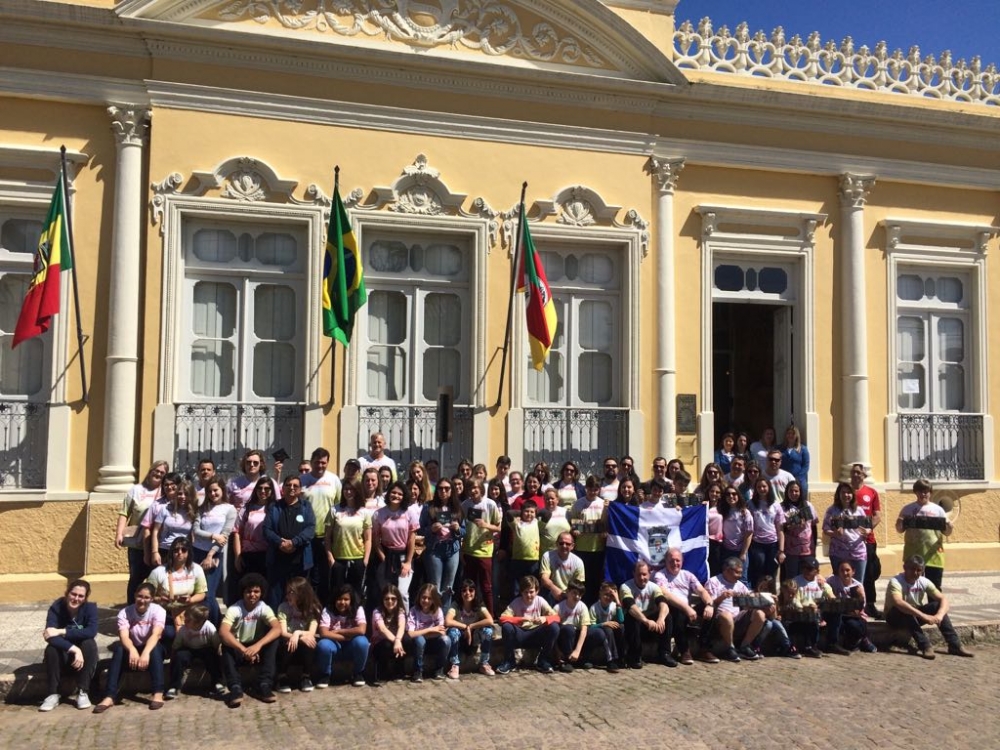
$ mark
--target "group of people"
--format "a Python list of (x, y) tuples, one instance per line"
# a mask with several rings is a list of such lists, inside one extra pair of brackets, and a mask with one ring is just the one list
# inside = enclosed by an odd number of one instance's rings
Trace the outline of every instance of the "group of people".
[[(828, 652), (874, 651), (865, 622), (875, 614), (874, 529), (882, 518), (877, 491), (865, 484), (865, 468), (857, 463), (822, 520), (835, 575), (824, 581), (814, 554), (821, 521), (806, 495), (807, 482), (781, 467), (808, 472), (808, 452), (792, 426), (783, 449), (773, 445), (773, 429), (747, 448), (745, 436), (724, 435), (717, 461), (707, 465), (695, 487), (681, 460), (653, 459), (651, 480), (639, 481), (632, 458), (605, 458), (602, 476), (581, 477), (578, 466), (567, 460), (553, 477), (544, 462), (522, 474), (502, 455), (490, 479), (485, 466), (462, 461), (449, 479), (434, 461), (411, 461), (402, 481), (379, 433), (372, 435), (367, 455), (347, 461), (340, 477), (329, 469), (329, 452), (320, 448), (288, 476), (278, 461), (269, 477), (263, 452), (247, 451), (239, 475), (224, 482), (209, 459), (199, 463), (193, 479), (171, 472), (165, 462), (156, 462), (122, 502), (114, 543), (128, 552), (127, 606), (120, 610), (103, 699), (92, 710), (99, 714), (114, 706), (123, 670), (149, 672), (153, 711), (180, 694), (185, 670), (198, 660), (210, 676), (212, 694), (236, 708), (244, 701), (243, 667), (255, 669), (257, 697), (269, 703), (296, 685), (305, 692), (328, 687), (340, 661), (350, 684), (361, 686), (400, 676), (458, 680), (463, 656), (470, 655), (482, 675), (505, 674), (517, 668), (519, 650), (532, 649), (540, 672), (569, 671), (603, 660), (609, 671), (643, 666), (643, 640), (653, 640), (659, 662), (669, 666), (704, 662), (755, 660), (767, 651), (791, 657), (819, 656), (820, 623), (825, 623)], [(947, 601), (941, 593), (942, 539), (952, 531), (942, 508), (930, 502), (931, 487), (921, 480), (896, 523), (906, 539), (906, 569), (890, 583), (885, 604), (890, 623), (912, 630), (918, 652), (933, 656), (919, 626), (938, 623), (953, 653), (967, 656), (947, 618)], [(629, 581), (606, 581), (604, 563), (608, 507), (616, 502), (645, 507), (702, 503), (707, 506), (711, 576), (703, 582), (684, 568), (681, 550), (669, 549), (659, 571), (640, 561)], [(59, 702), (60, 677), (67, 669), (77, 675), (76, 706), (87, 709), (98, 658), (96, 610), (86, 581), (76, 580), (50, 609), (44, 634), (50, 693), (40, 708), (51, 711)]]

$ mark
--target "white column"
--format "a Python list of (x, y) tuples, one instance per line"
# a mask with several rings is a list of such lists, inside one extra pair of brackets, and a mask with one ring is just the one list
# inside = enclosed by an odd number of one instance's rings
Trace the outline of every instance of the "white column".
[(655, 370), (659, 408), (657, 423), (657, 444), (654, 449), (654, 455), (664, 455), (668, 457), (676, 456), (676, 389), (675, 282), (673, 199), (678, 178), (684, 167), (684, 159), (660, 159), (650, 158), (648, 169), (654, 180), (658, 193), (656, 218), (657, 226), (657, 271), (656, 284), (657, 358)]
[(96, 492), (118, 492), (126, 490), (136, 482), (134, 446), (136, 437), (138, 348), (140, 318), (140, 270), (143, 193), (143, 150), (148, 134), (149, 110), (132, 105), (108, 106), (117, 148), (110, 280), (108, 344), (106, 359), (106, 380), (103, 455)]
[(841, 377), (842, 421), (837, 427), (841, 435), (841, 480), (849, 478), (851, 463), (861, 463), (869, 467), (869, 422), (866, 308), (864, 256), (864, 204), (875, 182), (874, 176), (844, 173), (840, 180), (841, 217), (839, 259), (840, 276), (842, 372)]

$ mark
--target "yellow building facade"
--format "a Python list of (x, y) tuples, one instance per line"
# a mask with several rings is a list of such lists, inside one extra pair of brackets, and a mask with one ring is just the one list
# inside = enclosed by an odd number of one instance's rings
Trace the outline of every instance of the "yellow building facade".
[[(821, 508), (851, 462), (865, 462), (886, 506), (879, 539), (891, 570), (902, 544), (891, 524), (917, 476), (928, 476), (956, 520), (948, 568), (1000, 569), (998, 482), (992, 408), (1000, 396), (990, 373), (1000, 362), (1000, 328), (988, 322), (992, 290), (1000, 289), (997, 198), (1000, 193), (1000, 80), (993, 70), (898, 54), (677, 23), (671, 0), (65, 0), (13, 0), (0, 7), (0, 574), (5, 599), (47, 594), (70, 574), (117, 582), (127, 562), (111, 541), (121, 498), (156, 458), (186, 472), (208, 454), (229, 474), (246, 448), (285, 449), (295, 460), (323, 444), (338, 466), (364, 450), (370, 432), (383, 431), (396, 462), (438, 457), (433, 405), (442, 385), (456, 394), (454, 439), (443, 451), (447, 470), (462, 456), (488, 464), (507, 453), (516, 467), (566, 457), (591, 467), (608, 455), (632, 454), (645, 476), (654, 455), (679, 456), (700, 474), (725, 430), (799, 427), (812, 455), (809, 490)], [(67, 149), (89, 399), (84, 403), (68, 275), (64, 280), (62, 311), (50, 332), (11, 351), (9, 344), (63, 146)], [(318, 303), (334, 165), (364, 260), (369, 295), (347, 350), (322, 337)], [(557, 302), (561, 329), (543, 373), (529, 369), (523, 307), (515, 305), (507, 383), (499, 390), (521, 182), (527, 182), (526, 214)]]

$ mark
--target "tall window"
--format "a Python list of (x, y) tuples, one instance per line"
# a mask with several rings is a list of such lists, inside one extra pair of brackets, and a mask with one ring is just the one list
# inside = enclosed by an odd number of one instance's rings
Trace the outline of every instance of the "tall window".
[(929, 412), (961, 412), (974, 410), (969, 396), (969, 317), (971, 290), (967, 274), (947, 271), (936, 273), (923, 269), (901, 270), (897, 278), (896, 323), (897, 375), (897, 400), (899, 409), (906, 411)]
[(200, 224), (194, 221), (185, 227), (184, 248), (185, 274), (185, 322), (187, 373), (180, 376), (180, 390), (184, 401), (293, 402), (302, 400), (304, 335), (305, 277), (308, 253), (303, 231), (291, 225)]
[(0, 489), (43, 488), (45, 483), (48, 414), (46, 405), (49, 393), (49, 363), (53, 331), (24, 341), (13, 351), (11, 345), (16, 324), (33, 270), (33, 258), (43, 226), (41, 218), (12, 212), (0, 206)]
[(621, 365), (620, 358), (621, 320), (619, 307), (621, 283), (620, 269), (611, 252), (552, 248), (540, 252), (553, 297), (559, 322), (547, 363), (541, 372), (532, 368), (528, 354), (527, 399), (530, 405), (613, 407), (621, 405)]
[(468, 249), (461, 240), (450, 238), (380, 236), (366, 243), (364, 258), (369, 303), (360, 311), (365, 319), (366, 347), (360, 401), (371, 404), (430, 404), (436, 402), (439, 386), (451, 386), (456, 404), (471, 403), (470, 363), (471, 311), (469, 300), (470, 265)]

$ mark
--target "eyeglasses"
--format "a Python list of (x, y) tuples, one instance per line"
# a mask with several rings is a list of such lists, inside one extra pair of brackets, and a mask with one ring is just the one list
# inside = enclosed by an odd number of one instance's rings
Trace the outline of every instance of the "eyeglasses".
[(384, 600), (385, 601), (397, 601), (398, 597), (391, 595), (387, 595), (383, 598)]
[(248, 460), (245, 462), (247, 466), (256, 466), (260, 465), (261, 461), (252, 460)]
[(438, 485), (439, 490), (443, 492), (448, 491), (449, 493), (452, 489), (453, 488), (449, 485)]
[(286, 489), (300, 489), (301, 485), (298, 483), (289, 483), (284, 485)]
[(782, 461), (780, 456), (778, 457), (768, 457), (767, 461), (772, 462), (778, 462)]
[(654, 471), (665, 471), (667, 467), (666, 466), (665, 464), (654, 464), (652, 468), (653, 468)]
[(563, 547), (570, 547), (574, 544), (571, 542), (558, 542), (558, 546)]
[(618, 469), (617, 464), (612, 464), (608, 463), (610, 464), (605, 464), (604, 467), (606, 469)]
[(460, 589), (461, 593), (466, 593), (470, 592), (475, 593), (476, 589), (473, 587), (464, 587)]

